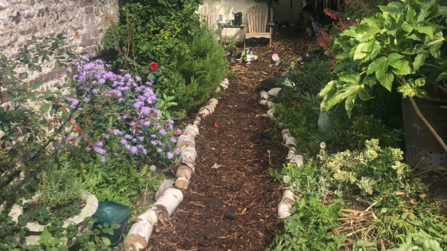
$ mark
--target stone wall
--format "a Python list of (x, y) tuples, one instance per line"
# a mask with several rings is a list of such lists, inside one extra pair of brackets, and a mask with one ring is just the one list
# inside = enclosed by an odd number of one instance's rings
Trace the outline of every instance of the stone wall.
[[(48, 36), (53, 36), (61, 34), (67, 37), (67, 44), (73, 47), (78, 52), (87, 52), (92, 56), (98, 56), (101, 52), (101, 48), (100, 41), (111, 21), (116, 19), (119, 7), (118, 0), (0, 0), (0, 53), (5, 55), (10, 58), (16, 54), (21, 46), (30, 40), (38, 40)], [(64, 70), (52, 71), (54, 64), (52, 62), (42, 64), (42, 73), (34, 72), (29, 72), (24, 69), (19, 69), (19, 76), (22, 81), (43, 81), (48, 82), (64, 75)], [(82, 44), (87, 47), (78, 46)]]

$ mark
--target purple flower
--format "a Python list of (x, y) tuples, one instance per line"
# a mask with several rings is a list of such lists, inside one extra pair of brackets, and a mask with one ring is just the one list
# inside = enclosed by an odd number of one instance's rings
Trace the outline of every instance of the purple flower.
[(163, 129), (160, 130), (161, 135), (163, 135), (163, 136), (167, 134), (167, 132)]
[(109, 136), (107, 134), (103, 133), (102, 132), (101, 136), (107, 139), (108, 139)]
[(171, 141), (172, 143), (176, 143), (177, 141), (175, 137), (171, 137)]
[(141, 81), (141, 77), (137, 76), (135, 77), (136, 81)]
[(142, 149), (143, 154), (146, 155), (147, 154), (147, 150), (146, 149)]
[(119, 72), (124, 72), (126, 70), (122, 69), (119, 69)]
[(137, 142), (137, 139), (133, 138), (132, 141), (133, 142)]
[(176, 148), (174, 152), (176, 153), (174, 154), (178, 154), (177, 155), (181, 153), (181, 150), (178, 148)]
[(130, 147), (130, 152), (133, 154), (137, 154), (138, 152), (138, 148), (134, 146)]
[(101, 147), (104, 145), (102, 141), (98, 141), (96, 144), (96, 146)]
[(144, 141), (144, 137), (138, 137), (138, 139), (141, 143), (142, 142)]
[(178, 127), (176, 130), (177, 135), (183, 134), (182, 133), (182, 132)]
[(101, 162), (104, 163), (106, 162), (106, 158), (105, 157), (101, 157)]
[(116, 135), (121, 135), (122, 133), (122, 131), (121, 133), (119, 129), (113, 129), (113, 134)]
[(150, 121), (146, 121), (142, 124), (145, 126), (150, 126)]
[(136, 124), (136, 122), (132, 122), (131, 121), (130, 126), (135, 126)]
[(170, 151), (167, 155), (167, 159), (172, 159), (174, 157), (174, 153), (173, 155)]
[(103, 84), (105, 83), (105, 79), (100, 79), (98, 82), (98, 83)]
[(135, 102), (133, 106), (135, 109), (139, 109), (143, 104), (143, 103), (138, 101), (136, 102)]
[(107, 151), (98, 147), (95, 147), (94, 150), (96, 152), (99, 154), (104, 155), (106, 152)]
[(151, 135), (151, 138), (156, 138), (158, 136), (154, 135)]
[(127, 134), (123, 137), (126, 139), (132, 139), (132, 136), (128, 134)]
[(127, 144), (127, 140), (123, 139), (120, 141), (121, 144), (126, 145)]
[(142, 145), (138, 145), (137, 148), (140, 149), (144, 149), (144, 146)]
[(85, 151), (88, 151), (86, 152), (93, 150), (89, 147), (87, 147), (86, 146)]
[(157, 123), (155, 129), (160, 129), (161, 127), (161, 125)]
[(158, 147), (157, 152), (161, 153), (163, 151), (161, 150), (163, 149), (159, 148)]

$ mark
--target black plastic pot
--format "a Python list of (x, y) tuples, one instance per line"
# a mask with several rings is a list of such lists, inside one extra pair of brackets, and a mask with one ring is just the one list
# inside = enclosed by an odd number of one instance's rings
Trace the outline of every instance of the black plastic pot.
[[(426, 156), (426, 158), (420, 163), (418, 167), (423, 170), (433, 169), (434, 168), (447, 166), (447, 154), (429, 129), (417, 115), (413, 108), (409, 99), (407, 98), (402, 99), (402, 106), (404, 126), (405, 136), (405, 150), (410, 163), (414, 165), (418, 164), (422, 157)], [(415, 97), (414, 99), (421, 112), (427, 120), (443, 140), (447, 141), (447, 127), (445, 126), (447, 123), (447, 103), (425, 99), (420, 99)]]
[(285, 81), (287, 78), (286, 76), (282, 76), (280, 77), (276, 77), (268, 79), (261, 81), (261, 83), (260, 84), (263, 89), (267, 91), (274, 88), (281, 87), (283, 86), (280, 83)]

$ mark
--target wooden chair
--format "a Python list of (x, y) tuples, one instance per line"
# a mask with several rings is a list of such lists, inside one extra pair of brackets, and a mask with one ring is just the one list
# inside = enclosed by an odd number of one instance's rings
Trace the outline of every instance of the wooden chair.
[(216, 8), (212, 6), (201, 6), (201, 8), (199, 8), (199, 11), (201, 22), (206, 21), (209, 27), (215, 29), (217, 28), (218, 13)]
[[(261, 6), (257, 5), (249, 8), (247, 12), (247, 24), (244, 30), (244, 49), (246, 46), (246, 40), (250, 38), (268, 38), (270, 42), (269, 44), (271, 47), (272, 27), (268, 28), (268, 8)], [(248, 27), (248, 32), (246, 31)]]

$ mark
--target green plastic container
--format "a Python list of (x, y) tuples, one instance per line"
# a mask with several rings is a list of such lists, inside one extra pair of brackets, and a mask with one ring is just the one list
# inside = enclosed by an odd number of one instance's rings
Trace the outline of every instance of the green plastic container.
[(96, 229), (98, 224), (102, 225), (106, 223), (110, 226), (114, 224), (120, 225), (120, 227), (114, 230), (114, 234), (112, 235), (101, 232), (100, 237), (105, 237), (109, 238), (111, 242), (111, 246), (115, 246), (119, 244), (122, 240), (124, 235), (127, 228), (128, 219), (131, 213), (129, 209), (124, 205), (114, 201), (100, 201), (98, 207), (97, 212), (96, 210), (95, 214), (91, 217), (98, 220), (97, 221), (94, 226)]

